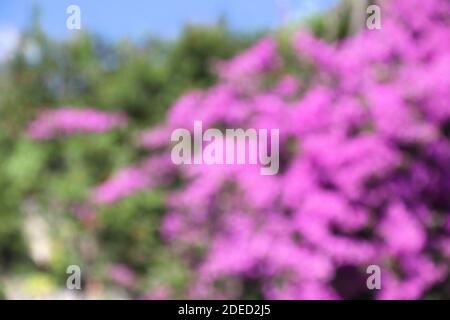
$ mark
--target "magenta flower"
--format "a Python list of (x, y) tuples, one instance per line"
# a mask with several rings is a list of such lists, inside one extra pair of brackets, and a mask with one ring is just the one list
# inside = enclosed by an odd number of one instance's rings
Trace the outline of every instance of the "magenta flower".
[(116, 283), (122, 286), (127, 287), (132, 287), (136, 282), (136, 276), (134, 272), (127, 266), (124, 264), (114, 264), (109, 267), (108, 274), (109, 278)]
[(35, 120), (31, 122), (27, 130), (27, 135), (35, 139), (49, 139), (59, 135), (64, 135), (82, 132), (99, 132), (106, 131), (113, 128), (123, 126), (126, 122), (125, 116), (120, 113), (109, 113), (90, 108), (85, 109), (81, 109), (70, 107), (65, 107), (57, 109), (45, 109), (40, 112)]
[[(187, 166), (178, 168), (183, 181), (181, 188), (170, 191), (167, 203), (169, 211), (163, 220), (162, 232), (171, 244), (185, 250), (184, 254), (189, 258), (190, 248), (204, 247), (205, 255), (192, 267), (195, 276), (188, 292), (191, 298), (240, 297), (245, 282), (257, 280), (265, 297), (275, 299), (322, 299), (357, 298), (368, 294), (366, 267), (375, 264), (382, 268), (382, 289), (372, 293), (379, 299), (410, 299), (423, 297), (430, 288), (448, 277), (450, 232), (448, 226), (450, 183), (450, 143), (447, 126), (450, 122), (448, 65), (450, 54), (449, 42), (442, 39), (450, 32), (448, 17), (450, 6), (445, 0), (413, 1), (417, 8), (411, 9), (410, 1), (400, 0), (386, 4), (381, 31), (366, 30), (333, 45), (304, 32), (297, 33), (291, 41), (300, 63), (314, 64), (316, 72), (300, 93), (297, 80), (290, 75), (281, 76), (271, 88), (264, 87), (265, 76), (271, 80), (282, 65), (273, 41), (266, 39), (218, 67), (221, 81), (207, 90), (190, 93), (179, 99), (170, 110), (165, 126), (168, 131), (175, 126), (191, 129), (194, 120), (203, 120), (204, 127), (280, 128), (282, 167), (278, 176), (263, 177), (249, 167), (217, 166)], [(216, 282), (230, 283), (230, 287), (217, 288)]]
[(222, 78), (230, 80), (241, 81), (250, 76), (254, 76), (260, 73), (274, 68), (278, 65), (280, 61), (276, 51), (276, 44), (274, 40), (269, 38), (264, 38), (249, 49), (239, 54), (230, 60), (217, 63), (216, 68), (219, 74)]
[(111, 203), (136, 191), (144, 189), (149, 186), (149, 177), (140, 169), (136, 167), (126, 167), (117, 172), (113, 177), (96, 187), (92, 194), (92, 199), (94, 203)]

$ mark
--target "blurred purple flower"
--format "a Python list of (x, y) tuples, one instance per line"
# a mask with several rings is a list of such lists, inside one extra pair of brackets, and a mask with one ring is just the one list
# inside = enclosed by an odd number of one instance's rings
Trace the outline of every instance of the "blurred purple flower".
[(108, 274), (109, 278), (116, 283), (122, 286), (127, 287), (133, 287), (136, 282), (136, 276), (135, 274), (127, 265), (123, 264), (114, 264), (109, 267)]
[(27, 134), (34, 139), (49, 139), (61, 134), (72, 134), (80, 132), (99, 132), (106, 131), (113, 128), (123, 126), (126, 122), (126, 117), (120, 113), (109, 113), (90, 108), (81, 109), (70, 107), (64, 107), (57, 109), (45, 109), (40, 112), (35, 120), (31, 122), (27, 130)]
[(138, 190), (141, 190), (149, 186), (149, 177), (139, 168), (130, 166), (122, 169), (113, 176), (113, 177), (96, 187), (92, 194), (92, 199), (94, 203), (110, 203), (115, 201), (120, 198), (124, 197)]

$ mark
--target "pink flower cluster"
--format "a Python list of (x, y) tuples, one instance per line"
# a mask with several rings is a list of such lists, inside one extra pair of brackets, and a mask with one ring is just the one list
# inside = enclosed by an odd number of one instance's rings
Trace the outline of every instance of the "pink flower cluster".
[[(281, 172), (275, 176), (260, 176), (256, 170), (243, 166), (185, 166), (178, 169), (183, 182), (181, 188), (170, 193), (167, 205), (169, 209), (162, 226), (162, 232), (171, 245), (190, 253), (195, 277), (189, 288), (190, 297), (236, 298), (244, 295), (255, 283), (265, 298), (302, 299), (356, 298), (372, 296), (379, 299), (411, 299), (423, 297), (433, 286), (448, 280), (450, 257), (450, 217), (450, 41), (450, 2), (442, 0), (422, 1), (399, 0), (390, 2), (383, 10), (382, 30), (365, 30), (336, 44), (328, 44), (304, 32), (295, 35), (291, 42), (301, 64), (312, 63), (316, 71), (308, 83), (299, 84), (292, 75), (282, 76), (274, 87), (266, 88), (261, 80), (273, 76), (281, 65), (274, 40), (267, 38), (226, 63), (219, 70), (222, 81), (207, 90), (188, 93), (177, 101), (170, 110), (165, 125), (146, 133), (145, 140), (149, 147), (159, 146), (174, 127), (192, 128), (193, 120), (202, 120), (205, 126), (220, 128), (281, 128)], [(366, 285), (366, 268), (374, 263), (382, 268), (382, 290), (370, 291)], [(206, 252), (200, 259), (194, 254), (200, 246)], [(243, 78), (251, 85), (242, 85)]]
[(94, 188), (91, 193), (90, 204), (109, 204), (136, 192), (142, 190), (151, 188), (159, 185), (163, 185), (165, 181), (167, 181), (171, 175), (172, 163), (169, 155), (163, 154), (151, 157), (150, 157), (136, 165), (128, 166), (121, 169), (110, 178)]
[(114, 282), (123, 286), (124, 287), (133, 287), (136, 282), (136, 276), (134, 273), (127, 265), (123, 264), (114, 264), (109, 267), (108, 271), (108, 275), (110, 279)]
[(45, 109), (40, 112), (35, 120), (32, 121), (27, 129), (27, 134), (34, 139), (48, 139), (53, 138), (58, 135), (71, 134), (82, 132), (100, 132), (124, 125), (127, 122), (125, 116), (120, 113), (109, 113), (90, 108), (82, 109), (71, 107), (65, 107), (57, 109)]
[(258, 73), (273, 69), (276, 65), (277, 60), (276, 47), (275, 43), (268, 39), (262, 39), (251, 48), (237, 55), (229, 61), (223, 61), (216, 64), (216, 69), (222, 79), (238, 80), (241, 81), (250, 76), (257, 75)]

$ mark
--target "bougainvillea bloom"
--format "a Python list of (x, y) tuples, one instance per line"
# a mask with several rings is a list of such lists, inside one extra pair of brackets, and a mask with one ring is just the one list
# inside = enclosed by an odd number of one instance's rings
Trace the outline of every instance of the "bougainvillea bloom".
[(35, 120), (31, 122), (27, 130), (28, 135), (35, 139), (49, 139), (61, 134), (72, 134), (80, 132), (100, 132), (124, 125), (126, 121), (125, 116), (120, 113), (109, 113), (90, 108), (82, 109), (71, 107), (64, 107), (57, 109), (46, 109), (41, 111)]

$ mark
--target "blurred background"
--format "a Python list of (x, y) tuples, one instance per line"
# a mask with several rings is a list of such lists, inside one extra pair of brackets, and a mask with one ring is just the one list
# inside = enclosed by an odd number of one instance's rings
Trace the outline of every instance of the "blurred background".
[[(125, 208), (106, 207), (98, 221), (80, 220), (71, 209), (74, 203), (82, 201), (93, 184), (103, 180), (122, 165), (139, 157), (139, 151), (126, 143), (128, 135), (163, 120), (166, 111), (176, 98), (189, 89), (206, 87), (215, 80), (208, 64), (214, 59), (226, 58), (249, 46), (265, 32), (303, 23), (331, 7), (336, 1), (269, 0), (259, 1), (256, 8), (254, 1), (146, 1), (142, 0), (124, 1), (32, 1), (0, 1), (0, 185), (0, 296), (4, 298), (52, 298), (77, 297), (77, 293), (65, 290), (67, 265), (84, 265), (93, 279), (83, 295), (94, 298), (134, 298), (144, 295), (153, 283), (166, 279), (181, 287), (187, 279), (186, 271), (176, 257), (166, 254), (158, 234), (159, 221), (163, 212), (161, 195), (157, 193), (145, 194), (124, 203)], [(24, 128), (42, 106), (56, 107), (66, 105), (94, 106), (100, 110), (125, 110), (130, 120), (127, 132), (103, 133), (88, 139), (81, 137), (51, 144), (38, 144), (23, 137)], [(130, 290), (108, 278), (108, 269), (125, 262), (133, 266), (139, 277), (139, 288)], [(73, 3), (81, 8), (81, 30), (68, 30), (66, 9)], [(38, 218), (28, 218), (30, 212), (38, 211)]]
[[(216, 61), (229, 59), (258, 42), (263, 36), (270, 35), (276, 40), (284, 57), (289, 57), (290, 44), (288, 40), (299, 30), (309, 30), (317, 37), (329, 42), (338, 41), (358, 32), (365, 24), (367, 1), (309, 0), (269, 0), (247, 1), (234, 0), (96, 1), (1, 0), (0, 5), (0, 297), (6, 299), (36, 298), (77, 299), (132, 299), (187, 298), (187, 289), (196, 272), (180, 248), (172, 246), (161, 234), (161, 222), (167, 211), (166, 203), (167, 189), (159, 186), (134, 193), (118, 201), (93, 208), (88, 205), (91, 190), (129, 164), (139, 162), (147, 151), (134, 143), (142, 130), (155, 127), (164, 122), (169, 107), (186, 92), (205, 89), (220, 81), (212, 66)], [(93, 108), (106, 114), (126, 115), (128, 124), (110, 130), (41, 140), (31, 139), (26, 133), (27, 127), (42, 111), (62, 107)], [(66, 290), (67, 270), (68, 265), (79, 265), (82, 273), (82, 290)], [(81, 30), (68, 30), (66, 9), (73, 3), (81, 8)], [(252, 288), (232, 297), (245, 298), (265, 297), (256, 283)], [(286, 63), (285, 68), (293, 68), (293, 64)], [(315, 72), (305, 68), (299, 72)]]

